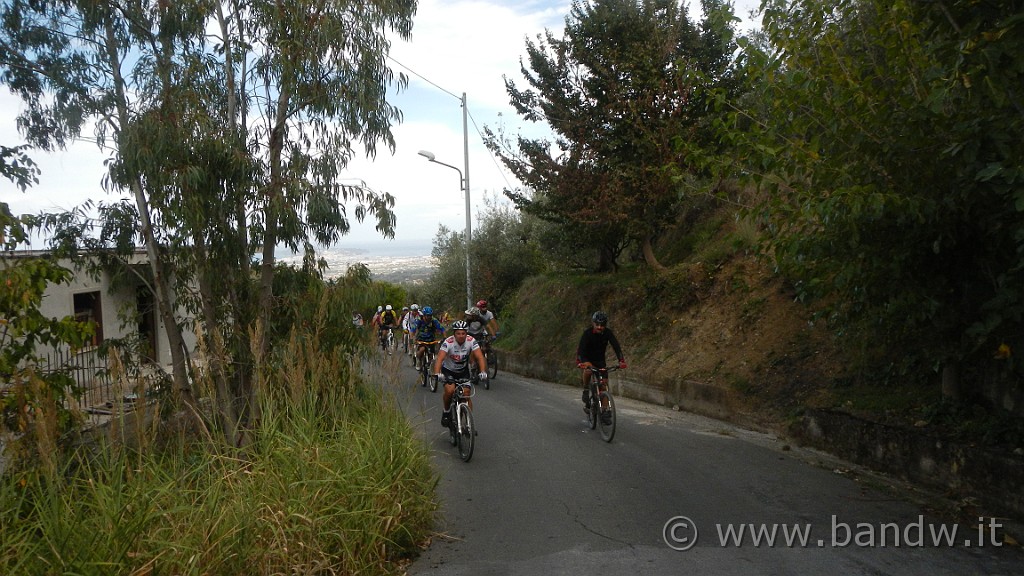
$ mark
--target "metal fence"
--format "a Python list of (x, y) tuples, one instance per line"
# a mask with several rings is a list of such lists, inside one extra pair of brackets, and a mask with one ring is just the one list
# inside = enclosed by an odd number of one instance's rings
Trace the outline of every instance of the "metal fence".
[(105, 405), (114, 398), (114, 393), (107, 354), (101, 354), (99, 348), (93, 347), (87, 349), (74, 351), (67, 348), (51, 351), (39, 365), (41, 371), (50, 372), (63, 371), (75, 381), (75, 394), (70, 395), (69, 403), (85, 411)]

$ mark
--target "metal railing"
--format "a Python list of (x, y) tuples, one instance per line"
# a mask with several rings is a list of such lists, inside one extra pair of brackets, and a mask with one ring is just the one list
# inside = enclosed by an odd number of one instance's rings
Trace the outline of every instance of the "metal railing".
[(109, 368), (109, 360), (107, 354), (101, 354), (99, 347), (91, 347), (86, 349), (73, 351), (68, 348), (54, 350), (43, 356), (38, 366), (39, 371), (46, 373), (61, 371), (71, 377), (75, 384), (73, 394), (69, 394), (68, 402), (70, 407), (77, 407), (85, 411), (97, 407), (105, 405), (113, 399), (115, 395)]

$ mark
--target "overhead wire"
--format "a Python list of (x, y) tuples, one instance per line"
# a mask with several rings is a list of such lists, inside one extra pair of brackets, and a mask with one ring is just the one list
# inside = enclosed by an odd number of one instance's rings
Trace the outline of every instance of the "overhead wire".
[[(484, 138), (482, 132), (471, 112), (468, 107), (468, 103), (462, 97), (448, 90), (421, 74), (389, 55), (386, 55), (387, 59), (392, 61), (420, 79), (441, 91), (457, 99), (467, 107), (467, 113), (472, 122), (479, 139), (483, 144)], [(505, 182), (508, 189), (512, 189), (512, 185), (509, 181), (505, 172), (491, 150), (485, 143), (485, 148), (492, 161)]]

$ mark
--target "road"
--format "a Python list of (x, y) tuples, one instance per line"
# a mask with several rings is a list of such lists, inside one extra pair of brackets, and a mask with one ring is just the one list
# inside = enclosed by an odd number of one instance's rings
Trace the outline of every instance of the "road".
[[(891, 488), (900, 484), (815, 452), (785, 446), (783, 441), (699, 416), (619, 398), (618, 432), (610, 445), (586, 426), (578, 389), (500, 373), (490, 389), (476, 392), (474, 414), (479, 434), (472, 461), (462, 463), (439, 423), (441, 396), (415, 384), (416, 376), (408, 362), (395, 359), (385, 368), (396, 397), (433, 452), (442, 504), (433, 544), (409, 567), (408, 574), (493, 576), (576, 574), (638, 575), (717, 574), (836, 574), (951, 575), (1024, 573), (1024, 554), (1019, 547), (993, 545), (1003, 531), (955, 524), (930, 515)], [(763, 537), (759, 545), (753, 544), (752, 526)], [(775, 545), (767, 545), (767, 534), (775, 528)], [(955, 545), (944, 544), (955, 529)], [(735, 544), (742, 526), (743, 545)], [(793, 545), (784, 544), (787, 532)]]

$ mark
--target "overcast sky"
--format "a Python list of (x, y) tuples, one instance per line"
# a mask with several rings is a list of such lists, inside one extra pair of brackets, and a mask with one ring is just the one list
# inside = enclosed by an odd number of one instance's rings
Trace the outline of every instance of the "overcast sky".
[[(409, 88), (389, 99), (403, 110), (404, 122), (392, 128), (398, 146), (394, 154), (381, 147), (374, 161), (359, 157), (347, 169), (352, 180), (363, 180), (372, 188), (395, 196), (397, 221), (396, 240), (431, 242), (441, 223), (460, 232), (465, 226), (465, 200), (456, 171), (427, 161), (416, 153), (421, 150), (433, 151), (437, 160), (464, 169), (462, 112), (459, 98), (465, 91), (468, 104), (469, 177), (474, 227), (485, 196), (500, 198), (501, 189), (519, 184), (482, 145), (480, 134), (485, 126), (515, 134), (539, 135), (538, 127), (523, 123), (509, 105), (503, 82), (503, 74), (524, 86), (518, 63), (525, 50), (525, 41), (548, 29), (560, 34), (572, 0), (420, 0), (414, 23), (411, 42), (396, 41), (391, 50), (392, 69), (410, 76)], [(87, 199), (109, 202), (115, 201), (100, 188), (106, 154), (89, 141), (82, 141), (63, 152), (49, 154), (36, 151), (29, 153), (41, 168), (40, 183), (23, 194), (7, 180), (0, 180), (0, 200), (9, 204), (15, 214), (69, 209)], [(0, 93), (0, 143), (9, 146), (24, 143), (15, 127), (15, 114), (23, 105), (4, 88)], [(384, 242), (371, 222), (353, 223), (352, 233), (341, 241), (340, 247)], [(735, 13), (744, 19), (760, 0), (736, 0)], [(700, 2), (691, 2), (693, 16)]]

